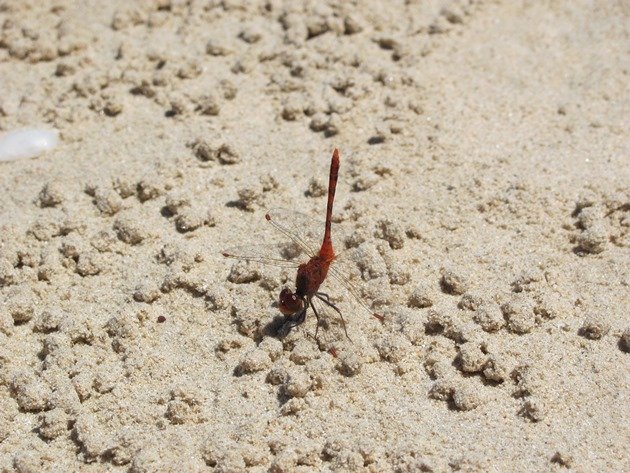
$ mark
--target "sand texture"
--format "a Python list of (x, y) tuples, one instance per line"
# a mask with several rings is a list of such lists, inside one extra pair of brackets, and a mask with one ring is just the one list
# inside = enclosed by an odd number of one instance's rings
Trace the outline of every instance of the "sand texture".
[[(0, 162), (0, 472), (297, 472), (535, 471), (630, 472), (630, 40), (629, 2), (481, 0), (382, 1), (180, 0), (0, 0), (0, 133), (39, 125), (60, 130), (58, 147), (41, 157)], [(228, 247), (269, 248), (283, 239), (264, 219), (266, 208), (290, 208), (306, 214), (286, 221), (306, 232), (322, 232), (330, 156), (336, 146), (342, 155), (333, 227), (340, 263), (356, 296), (385, 318), (381, 323), (337, 280), (328, 278), (322, 287), (343, 312), (351, 342), (334, 310), (323, 311), (316, 340), (314, 314), (288, 333), (276, 331), (282, 319), (276, 302), (281, 288), (294, 284), (295, 268), (236, 261), (220, 254)], [(296, 246), (283, 245), (280, 253), (296, 257)]]

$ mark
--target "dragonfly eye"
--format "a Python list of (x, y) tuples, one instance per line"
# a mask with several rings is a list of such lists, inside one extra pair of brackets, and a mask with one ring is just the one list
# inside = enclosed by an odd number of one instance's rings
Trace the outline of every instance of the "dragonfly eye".
[(303, 308), (303, 303), (302, 299), (297, 296), (288, 288), (284, 288), (281, 292), (279, 298), (279, 309), (282, 314), (287, 315), (291, 315), (297, 312)]

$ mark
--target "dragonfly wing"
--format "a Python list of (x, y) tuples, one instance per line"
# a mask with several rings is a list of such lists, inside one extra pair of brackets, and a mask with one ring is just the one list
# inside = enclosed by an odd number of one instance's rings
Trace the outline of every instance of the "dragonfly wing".
[(307, 253), (309, 257), (315, 256), (318, 252), (324, 232), (324, 224), (313, 218), (305, 214), (292, 210), (280, 208), (275, 208), (267, 210), (266, 218), (269, 223), (277, 230), (302, 248)]
[(231, 247), (221, 252), (224, 257), (245, 261), (250, 261), (278, 267), (293, 268), (297, 268), (302, 261), (299, 256), (290, 245), (278, 243), (271, 243), (269, 244), (255, 244)]
[[(382, 320), (382, 316), (371, 309), (364, 299), (355, 285), (351, 282), (343, 265), (339, 264), (338, 265), (336, 260), (329, 269), (328, 276), (333, 278), (337, 282), (342, 285), (351, 296), (353, 300), (369, 314), (381, 320)], [(345, 259), (344, 263), (346, 267), (349, 263), (349, 259)]]
[[(325, 227), (325, 222), (317, 218), (292, 210), (281, 208), (274, 208), (267, 211), (268, 220), (276, 229), (302, 247), (309, 256), (313, 256), (317, 254), (322, 243)], [(332, 228), (332, 240), (335, 251), (343, 251), (345, 247), (346, 236), (348, 232), (343, 226), (333, 223)]]

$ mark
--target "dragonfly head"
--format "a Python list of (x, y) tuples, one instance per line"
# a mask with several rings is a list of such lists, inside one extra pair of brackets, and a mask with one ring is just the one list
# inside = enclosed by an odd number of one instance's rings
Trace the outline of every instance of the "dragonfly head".
[(279, 296), (279, 309), (282, 314), (286, 316), (292, 315), (301, 310), (304, 305), (304, 301), (292, 291), (287, 288), (283, 288)]

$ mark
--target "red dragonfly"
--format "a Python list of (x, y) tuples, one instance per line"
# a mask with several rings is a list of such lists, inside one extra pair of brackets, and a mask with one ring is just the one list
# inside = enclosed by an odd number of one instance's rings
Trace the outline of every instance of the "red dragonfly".
[(383, 316), (372, 311), (361, 299), (349, 281), (334, 264), (338, 258), (333, 247), (331, 232), (333, 206), (340, 164), (339, 149), (334, 149), (331, 161), (325, 224), (323, 240), (317, 252), (308, 243), (309, 238), (304, 227), (308, 225), (299, 222), (307, 222), (308, 217), (298, 213), (280, 209), (266, 213), (265, 217), (275, 228), (288, 237), (304, 252), (311, 258), (301, 264), (286, 258), (286, 251), (276, 245), (257, 245), (272, 250), (275, 256), (269, 256), (269, 251), (258, 251), (255, 245), (234, 248), (223, 252), (223, 256), (241, 260), (252, 261), (286, 267), (298, 267), (295, 282), (295, 291), (285, 287), (280, 292), (278, 303), (279, 310), (286, 317), (282, 328), (288, 330), (304, 323), (309, 306), (317, 318), (316, 339), (320, 321), (320, 316), (313, 302), (317, 299), (335, 311), (340, 317), (346, 337), (349, 339), (344, 318), (341, 311), (330, 299), (329, 295), (320, 291), (320, 287), (329, 274), (346, 289), (361, 306), (379, 320), (383, 321)]

